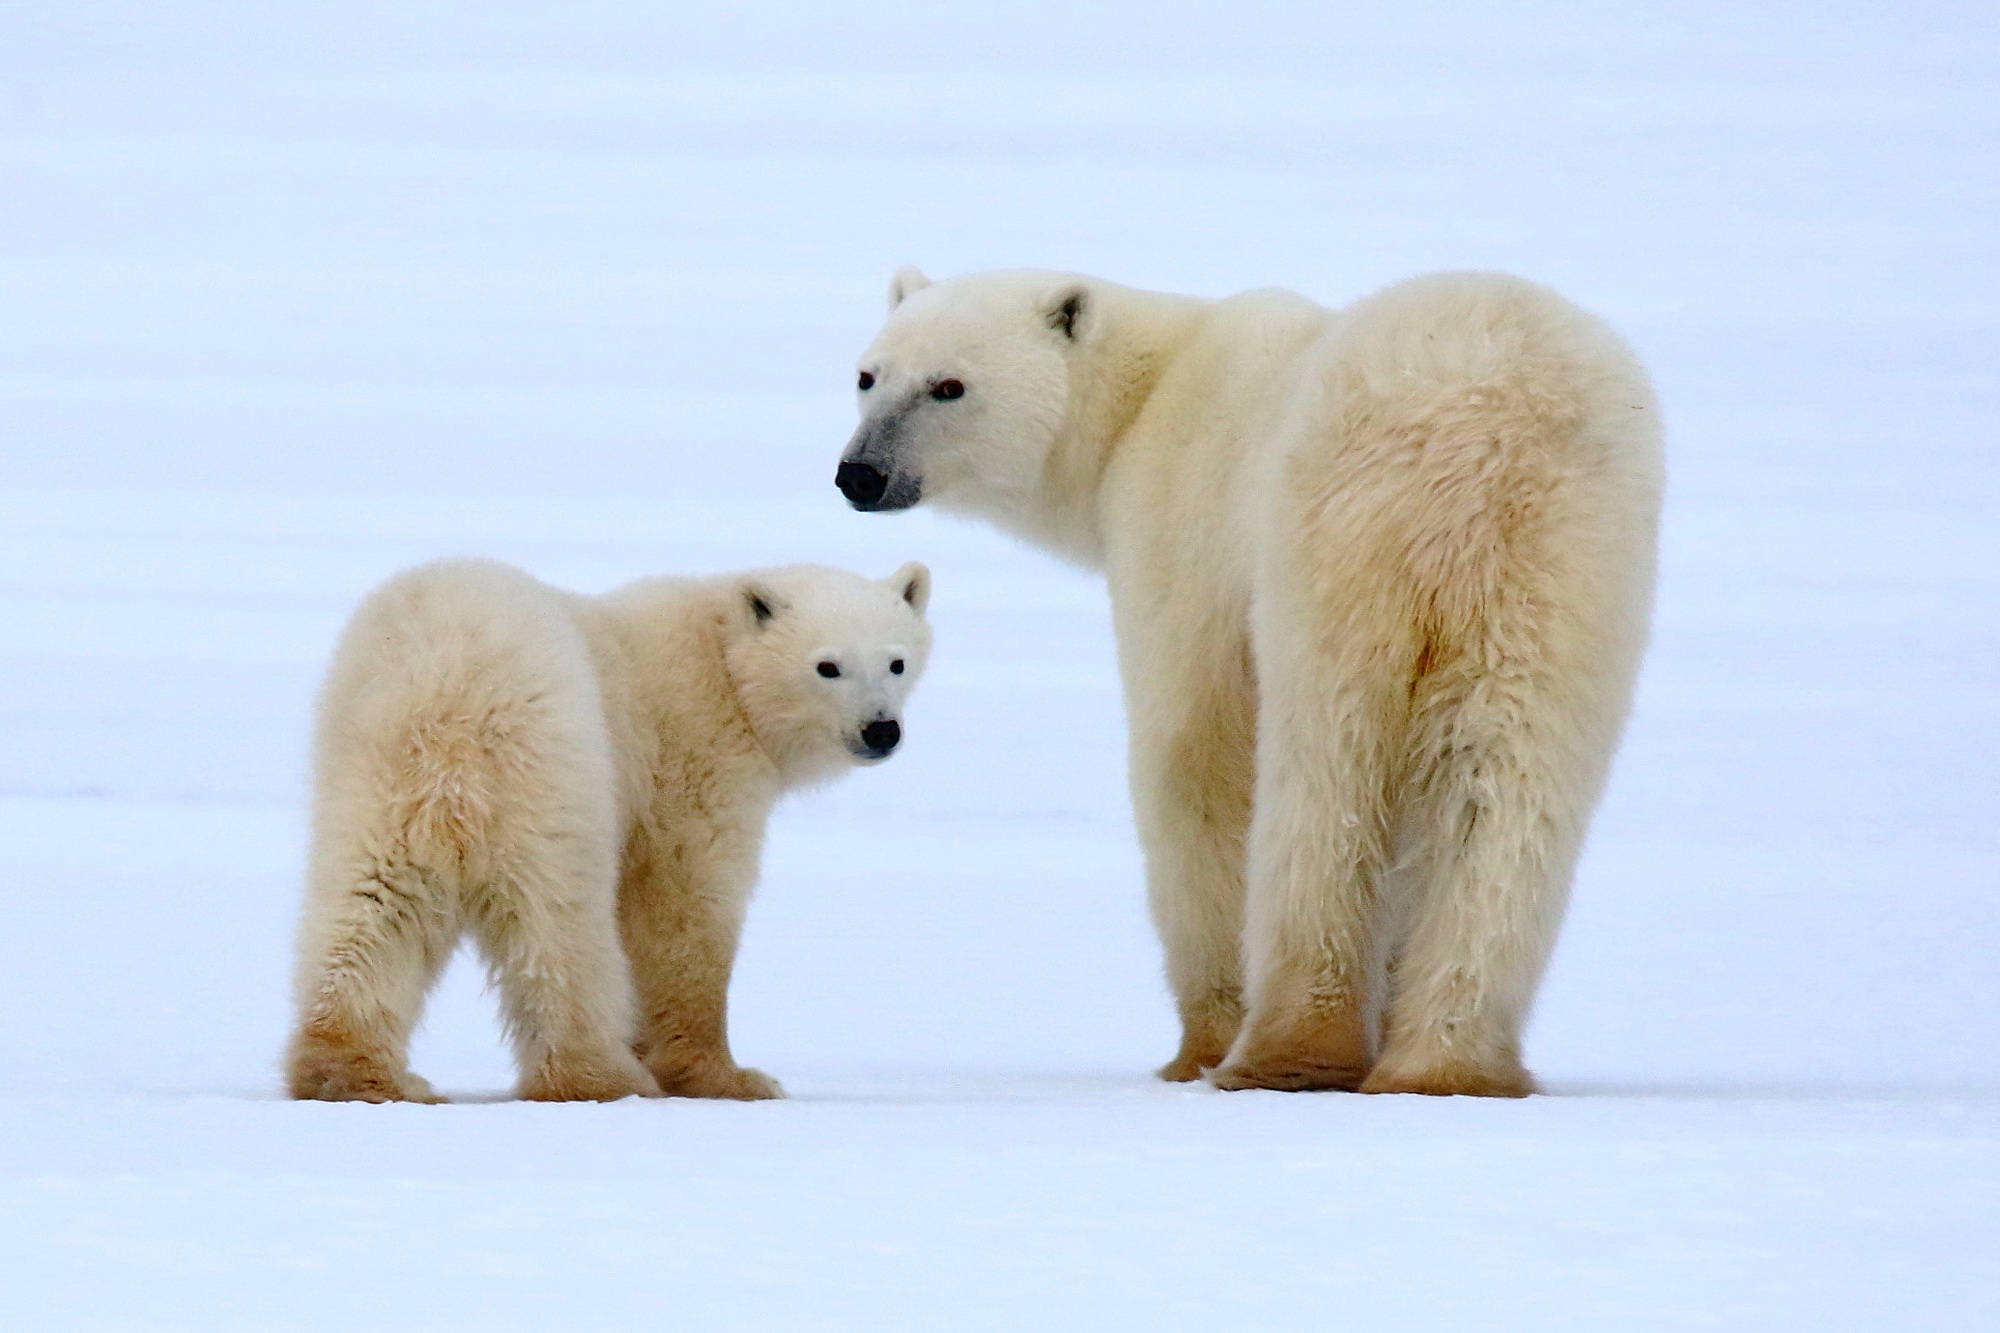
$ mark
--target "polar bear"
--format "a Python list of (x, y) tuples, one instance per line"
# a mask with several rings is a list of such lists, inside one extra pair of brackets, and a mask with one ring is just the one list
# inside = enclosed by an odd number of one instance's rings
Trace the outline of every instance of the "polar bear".
[(407, 1064), (407, 1044), (425, 996), (464, 932), (479, 943), (500, 996), (520, 1072), (519, 1096), (537, 1100), (611, 1100), (634, 1094), (757, 1099), (782, 1095), (773, 1079), (734, 1063), (725, 1032), (726, 991), (769, 812), (781, 793), (887, 757), (899, 744), (902, 706), (927, 663), (929, 572), (914, 562), (879, 583), (836, 569), (808, 565), (706, 579), (647, 579), (598, 598), (561, 592), (501, 563), (456, 558), (396, 576), (362, 603), (340, 642), (318, 709), (314, 830), (296, 977), (297, 1024), (287, 1063), (291, 1095), (308, 1100), (439, 1101)]
[(1129, 769), (1150, 894), (1184, 1037), (1161, 1077), (1225, 1087), (1523, 1096), (1535, 1087), (1520, 1058), (1521, 1032), (1563, 912), (1576, 857), (1621, 730), (1648, 627), (1663, 476), (1656, 405), (1643, 368), (1608, 328), (1543, 287), (1504, 275), (1447, 272), (1406, 281), (1338, 311), (1276, 289), (1211, 300), (1143, 291), (1073, 274), (1014, 270), (932, 283), (906, 268), (891, 283), (889, 320), (859, 361), (860, 420), (835, 480), (857, 510), (902, 510), (922, 501), (985, 520), (1108, 577), (1130, 728)]

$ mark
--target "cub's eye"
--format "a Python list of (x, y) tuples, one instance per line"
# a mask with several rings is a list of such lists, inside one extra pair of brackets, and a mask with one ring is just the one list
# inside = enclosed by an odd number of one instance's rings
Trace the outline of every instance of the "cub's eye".
[(840, 667), (834, 662), (829, 660), (823, 660), (817, 664), (817, 672), (819, 676), (830, 679), (837, 678), (841, 675)]
[(905, 667), (904, 659), (893, 659), (889, 666), (890, 673), (899, 675), (904, 673)]
[(949, 378), (935, 382), (930, 391), (930, 395), (934, 400), (946, 401), (958, 399), (964, 395), (965, 387), (961, 381)]
[(875, 377), (871, 372), (861, 371), (858, 378), (858, 388), (862, 391), (866, 391), (872, 388), (875, 382)]

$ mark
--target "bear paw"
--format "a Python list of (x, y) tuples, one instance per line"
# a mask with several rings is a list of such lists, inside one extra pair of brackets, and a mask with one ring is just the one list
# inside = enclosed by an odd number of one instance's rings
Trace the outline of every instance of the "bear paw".
[(423, 1078), (406, 1070), (399, 1070), (347, 1043), (306, 1037), (297, 1042), (288, 1062), (287, 1081), (289, 1094), (297, 1100), (350, 1101), (379, 1104), (395, 1102), (442, 1104), (446, 1099), (436, 1094)]
[(1219, 1090), (1232, 1091), (1260, 1089), (1282, 1091), (1355, 1091), (1362, 1083), (1367, 1071), (1355, 1064), (1317, 1061), (1307, 1056), (1289, 1059), (1270, 1058), (1252, 1061), (1230, 1060), (1209, 1072), (1208, 1081)]
[(658, 1078), (664, 1096), (748, 1101), (780, 1099), (786, 1095), (778, 1081), (756, 1069), (733, 1066), (707, 1065)]
[(1156, 1076), (1163, 1081), (1184, 1083), (1200, 1080), (1210, 1066), (1203, 1063), (1197, 1058), (1182, 1053), (1156, 1071)]
[(1236, 1035), (1236, 1015), (1232, 1013), (1228, 1023), (1216, 1025), (1209, 1031), (1190, 1030), (1186, 1033), (1175, 1057), (1155, 1072), (1162, 1081), (1189, 1082), (1200, 1080), (1207, 1071), (1223, 1064)]
[(631, 1097), (656, 1097), (661, 1094), (655, 1080), (637, 1061), (628, 1056), (623, 1060), (567, 1060), (551, 1058), (523, 1080), (519, 1093), (521, 1100), (556, 1102), (582, 1101), (609, 1102)]
[(1360, 1086), (1359, 1091), (1368, 1094), (1413, 1094), (1435, 1096), (1468, 1096), (1522, 1098), (1535, 1094), (1538, 1090), (1533, 1076), (1517, 1063), (1490, 1066), (1450, 1065), (1419, 1069), (1399, 1069), (1386, 1064), (1377, 1067)]

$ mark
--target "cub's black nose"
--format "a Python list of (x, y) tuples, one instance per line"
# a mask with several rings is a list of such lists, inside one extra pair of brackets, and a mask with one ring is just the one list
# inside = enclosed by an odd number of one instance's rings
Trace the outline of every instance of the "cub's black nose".
[(867, 748), (871, 758), (885, 757), (896, 748), (900, 740), (900, 726), (896, 720), (879, 720), (862, 727), (861, 738)]
[(851, 504), (860, 509), (878, 504), (888, 489), (889, 477), (873, 465), (860, 462), (841, 462), (837, 468), (836, 485)]

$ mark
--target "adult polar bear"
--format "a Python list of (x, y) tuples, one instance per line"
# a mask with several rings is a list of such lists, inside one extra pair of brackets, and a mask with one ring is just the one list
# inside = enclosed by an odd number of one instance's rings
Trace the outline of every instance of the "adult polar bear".
[(909, 268), (892, 281), (889, 320), (859, 363), (862, 418), (836, 479), (856, 509), (897, 510), (925, 501), (976, 516), (1108, 575), (1131, 729), (1131, 776), (1153, 907), (1185, 1035), (1161, 1077), (1222, 1086), (1524, 1096), (1535, 1087), (1520, 1058), (1520, 1035), (1558, 926), (1577, 854), (1626, 713), (1649, 618), (1662, 478), (1657, 413), (1645, 373), (1615, 334), (1547, 289), (1507, 276), (1468, 273), (1421, 276), (1337, 312), (1279, 290), (1204, 301), (1055, 272), (998, 272), (933, 283)]

